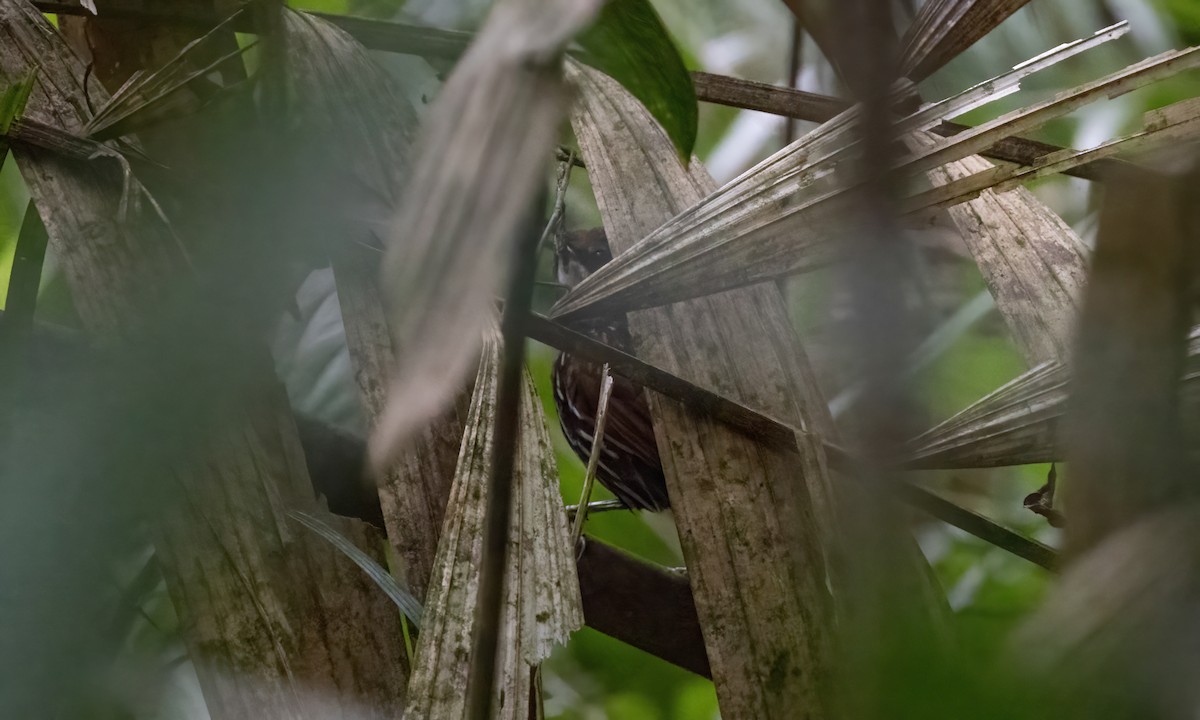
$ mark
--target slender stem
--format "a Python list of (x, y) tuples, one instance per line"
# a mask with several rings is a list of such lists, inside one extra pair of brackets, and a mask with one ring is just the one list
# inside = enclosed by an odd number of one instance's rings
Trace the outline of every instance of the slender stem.
[(612, 389), (613, 379), (609, 370), (609, 366), (605, 364), (602, 371), (601, 387), (597, 410), (593, 439), (578, 509), (575, 515), (571, 536), (571, 547), (575, 546), (581, 534), (589, 509), (588, 505), (593, 488), (600, 455), (602, 448), (607, 416), (607, 408)]
[(575, 152), (568, 149), (566, 156), (560, 163), (557, 176), (554, 206), (551, 216), (544, 228), (538, 243), (538, 250), (544, 247), (548, 240), (557, 232), (565, 213), (565, 197), (570, 178), (571, 172), (574, 166)]

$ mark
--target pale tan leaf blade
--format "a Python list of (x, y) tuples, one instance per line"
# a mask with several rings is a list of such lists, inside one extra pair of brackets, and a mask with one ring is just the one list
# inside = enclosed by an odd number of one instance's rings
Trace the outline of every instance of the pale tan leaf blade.
[[(551, 313), (556, 317), (573, 317), (657, 306), (812, 269), (838, 259), (840, 220), (847, 208), (845, 183), (839, 185), (830, 163), (829, 128), (839, 123), (837, 118), (759, 165), (701, 203), (679, 214), (565, 295)], [(1159, 80), (1200, 65), (1200, 48), (1190, 48), (1149, 59), (966, 131), (903, 160), (895, 170), (901, 175), (911, 177), (982, 151), (1001, 138), (1026, 131), (1096, 100)], [(1031, 167), (1011, 168), (975, 176), (905, 199), (904, 212), (910, 215), (970, 199), (980, 191), (1002, 182), (1005, 190), (1024, 180), (1123, 150), (1136, 150), (1195, 134), (1198, 122), (1177, 116), (1167, 128), (1152, 127), (1087, 151), (1066, 150)]]
[[(1193, 142), (1200, 134), (1200, 118), (1195, 97), (1158, 110), (1145, 114), (1142, 128), (1134, 132), (1109, 139), (1091, 148), (1080, 150), (1064, 148), (1040, 157), (1030, 166), (991, 167), (940, 186), (905, 198), (901, 209), (910, 216), (916, 216), (933, 209), (953, 206), (976, 197), (985, 190), (992, 189), (998, 193), (1005, 192), (1033, 179), (1073, 169), (1085, 164), (1105, 160), (1120, 155), (1131, 161), (1164, 148)], [(1132, 163), (1124, 162), (1115, 166), (1122, 167)]]
[[(404, 578), (418, 599), (425, 597), (436, 554), (445, 507), (453, 477), (462, 431), (465, 393), (457, 396), (450, 409), (413, 435), (383, 473), (376, 473), (375, 482), (388, 538), (403, 564)], [(386, 406), (388, 379), (395, 355), (378, 286), (378, 252), (360, 247), (346, 249), (333, 263), (339, 303), (355, 378), (370, 427), (375, 427)]]
[(474, 360), (477, 343), (501, 279), (506, 276), (511, 244), (540, 180), (565, 111), (566, 96), (561, 77), (561, 53), (567, 41), (590, 20), (597, 8), (597, 0), (572, 0), (550, 4), (532, 0), (502, 0), (493, 9), (479, 35), (455, 69), (425, 121), (414, 170), (405, 198), (385, 237), (384, 281), (397, 352), (391, 403), (372, 439), (372, 459), (380, 468), (413, 430), (442, 410)]
[[(554, 457), (540, 403), (527, 375), (521, 404), (520, 429), (513, 480), (516, 485), (510, 510), (512, 521), (509, 537), (497, 691), (501, 694), (498, 717), (514, 720), (527, 720), (532, 667), (547, 657), (554, 644), (564, 642), (583, 622), (580, 595), (563, 504), (558, 489)], [(464, 717), (478, 586), (500, 360), (500, 339), (494, 325), (487, 334), (433, 576), (411, 681), (406, 719)]]
[(916, 83), (925, 79), (986, 35), (1007, 18), (1026, 4), (1030, 0), (930, 0), (923, 4), (901, 42), (901, 73)]
[[(747, 437), (655, 394), (650, 395), (657, 439), (723, 713), (728, 717), (785, 718), (820, 716), (819, 678), (830, 666), (823, 532), (834, 523), (825, 460), (814, 434), (802, 434), (804, 452), (790, 452)], [(630, 316), (630, 327), (640, 355), (673, 373), (712, 386), (740, 402), (806, 429), (832, 426), (775, 286), (768, 285)], [(572, 119), (613, 251), (624, 251), (648, 231), (699, 200), (716, 185), (697, 162), (684, 169), (670, 141), (637, 101), (610, 79), (590, 69), (569, 64), (569, 76), (580, 88)]]
[[(950, 207), (948, 211), (981, 272), (995, 301), (1028, 365), (1033, 366), (1048, 360), (1066, 360), (1078, 305), (1086, 279), (1087, 251), (1082, 241), (1063, 220), (1022, 186), (1006, 192), (984, 191), (975, 199)], [(929, 176), (935, 186), (942, 186), (961, 178), (993, 168), (992, 163), (978, 156), (971, 156), (930, 171)], [(928, 147), (936, 143), (935, 138), (923, 133), (913, 133), (906, 138), (912, 148)]]

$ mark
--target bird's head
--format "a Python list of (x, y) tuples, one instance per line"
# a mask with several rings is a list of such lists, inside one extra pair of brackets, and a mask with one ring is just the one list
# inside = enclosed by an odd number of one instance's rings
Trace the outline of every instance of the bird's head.
[(610, 261), (612, 256), (603, 227), (594, 229), (561, 233), (556, 240), (556, 254), (555, 269), (558, 282), (569, 288), (573, 288), (585, 278)]

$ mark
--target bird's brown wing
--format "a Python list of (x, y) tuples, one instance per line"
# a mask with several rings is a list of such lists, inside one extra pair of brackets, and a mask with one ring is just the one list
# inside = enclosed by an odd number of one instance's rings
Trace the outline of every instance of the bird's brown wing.
[[(633, 509), (664, 510), (669, 506), (664, 475), (658, 453), (648, 406), (642, 389), (621, 376), (614, 376), (613, 390), (608, 405), (604, 442), (597, 471), (598, 480), (625, 504)], [(585, 464), (590, 454), (600, 390), (601, 372), (600, 367), (566, 356), (560, 356), (554, 367), (556, 400), (564, 433), (576, 453)]]
[(648, 465), (661, 468), (660, 456), (656, 443), (653, 425), (644, 389), (621, 377), (615, 376), (607, 413), (605, 433), (605, 445), (611, 444), (616, 449), (638, 459)]

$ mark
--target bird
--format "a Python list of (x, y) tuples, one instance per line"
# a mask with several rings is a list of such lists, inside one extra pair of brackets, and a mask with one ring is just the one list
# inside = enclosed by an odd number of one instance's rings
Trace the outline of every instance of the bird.
[[(670, 508), (664, 472), (655, 439), (649, 406), (643, 388), (625, 378), (614, 375), (601, 451), (598, 459), (596, 479), (628, 509), (659, 512)], [(573, 451), (586, 464), (591, 452), (603, 373), (602, 366), (566, 353), (560, 353), (552, 366), (553, 393), (562, 431)], [(558, 234), (555, 243), (555, 269), (559, 284), (571, 288), (613, 259), (603, 228)], [(624, 316), (590, 321), (576, 328), (592, 338), (626, 352), (632, 350), (632, 340)]]

